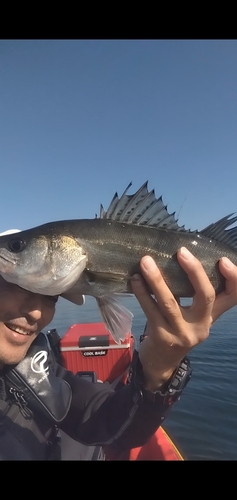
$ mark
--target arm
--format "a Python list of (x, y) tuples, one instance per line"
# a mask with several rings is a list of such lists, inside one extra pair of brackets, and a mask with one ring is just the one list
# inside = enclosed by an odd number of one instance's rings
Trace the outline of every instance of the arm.
[(237, 304), (237, 268), (225, 257), (221, 259), (219, 264), (220, 270), (226, 279), (226, 290), (216, 297), (215, 292), (200, 262), (192, 254), (183, 248), (178, 251), (177, 256), (180, 264), (188, 275), (195, 291), (192, 305), (188, 307), (181, 307), (178, 303), (165, 283), (158, 268), (150, 257), (143, 257), (140, 265), (142, 274), (148, 284), (153, 291), (156, 301), (151, 297), (147, 291), (145, 283), (138, 275), (132, 283), (133, 291), (140, 303), (142, 308), (148, 319), (147, 330), (147, 336), (142, 343), (139, 351), (139, 355), (145, 378), (145, 388), (151, 391), (162, 390), (162, 386), (168, 381), (181, 361), (191, 349), (206, 339), (209, 335), (209, 331), (212, 324), (219, 316), (232, 307)]
[[(220, 269), (226, 279), (226, 290), (216, 298), (214, 291), (199, 261), (192, 256), (185, 256), (184, 252), (178, 251), (178, 258), (181, 265), (187, 273), (195, 289), (195, 294), (192, 306), (188, 308), (180, 307), (163, 280), (159, 271), (152, 259), (145, 257), (141, 260), (141, 273), (155, 294), (156, 302), (148, 293), (145, 283), (140, 276), (136, 276), (132, 283), (133, 290), (139, 301), (148, 319), (148, 335), (142, 343), (140, 348), (139, 355), (145, 377), (145, 388), (151, 391), (161, 390), (166, 381), (170, 378), (182, 359), (190, 350), (208, 337), (211, 324), (225, 311), (237, 303), (237, 267), (228, 268), (226, 259), (220, 260)], [(85, 381), (80, 380), (68, 373), (68, 381), (72, 387), (73, 397), (71, 412), (61, 427), (67, 432), (75, 438), (86, 444), (98, 444), (109, 445), (109, 450), (118, 453), (127, 449), (143, 445), (152, 436), (164, 419), (170, 407), (170, 403), (153, 403), (144, 399), (134, 383), (116, 392), (111, 391), (105, 384), (91, 384)]]

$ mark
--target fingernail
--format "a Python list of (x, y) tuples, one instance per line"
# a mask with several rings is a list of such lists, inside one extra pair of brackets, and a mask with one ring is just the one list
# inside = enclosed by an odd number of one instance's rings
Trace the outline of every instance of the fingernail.
[(234, 266), (234, 265), (227, 257), (223, 257), (222, 260), (223, 261), (225, 266), (227, 269), (232, 270)]
[(150, 256), (145, 256), (147, 257), (143, 257), (142, 261), (142, 265), (145, 271), (153, 272), (156, 268), (156, 265), (154, 261)]
[(190, 252), (189, 251), (186, 247), (181, 247), (180, 250), (180, 254), (187, 260), (191, 260), (193, 257), (192, 253)]

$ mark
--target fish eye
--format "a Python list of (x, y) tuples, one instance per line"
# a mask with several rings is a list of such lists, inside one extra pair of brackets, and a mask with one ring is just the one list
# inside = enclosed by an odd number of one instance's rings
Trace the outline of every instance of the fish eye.
[(8, 242), (8, 250), (9, 248), (10, 252), (17, 253), (21, 252), (25, 247), (26, 246), (26, 242), (24, 240), (17, 238), (13, 239)]

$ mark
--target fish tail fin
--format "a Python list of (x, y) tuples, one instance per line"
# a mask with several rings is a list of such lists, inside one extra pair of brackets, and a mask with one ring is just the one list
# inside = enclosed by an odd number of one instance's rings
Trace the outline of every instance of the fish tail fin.
[(107, 329), (109, 330), (115, 341), (118, 344), (125, 340), (127, 334), (131, 331), (133, 314), (125, 307), (119, 302), (117, 298), (120, 294), (115, 294), (108, 296), (98, 297), (96, 298), (100, 313)]

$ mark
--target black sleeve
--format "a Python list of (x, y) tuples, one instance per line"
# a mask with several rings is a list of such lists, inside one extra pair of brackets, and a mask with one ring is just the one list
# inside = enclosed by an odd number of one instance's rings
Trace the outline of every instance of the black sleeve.
[(72, 389), (72, 402), (67, 416), (60, 425), (61, 429), (73, 438), (87, 445), (110, 445), (116, 451), (121, 452), (145, 444), (158, 428), (164, 419), (171, 405), (162, 405), (143, 400), (142, 396), (136, 390), (134, 384), (129, 384), (116, 391), (112, 390), (108, 383), (92, 383), (84, 379), (77, 376), (61, 367), (58, 367), (62, 377), (69, 383)]

